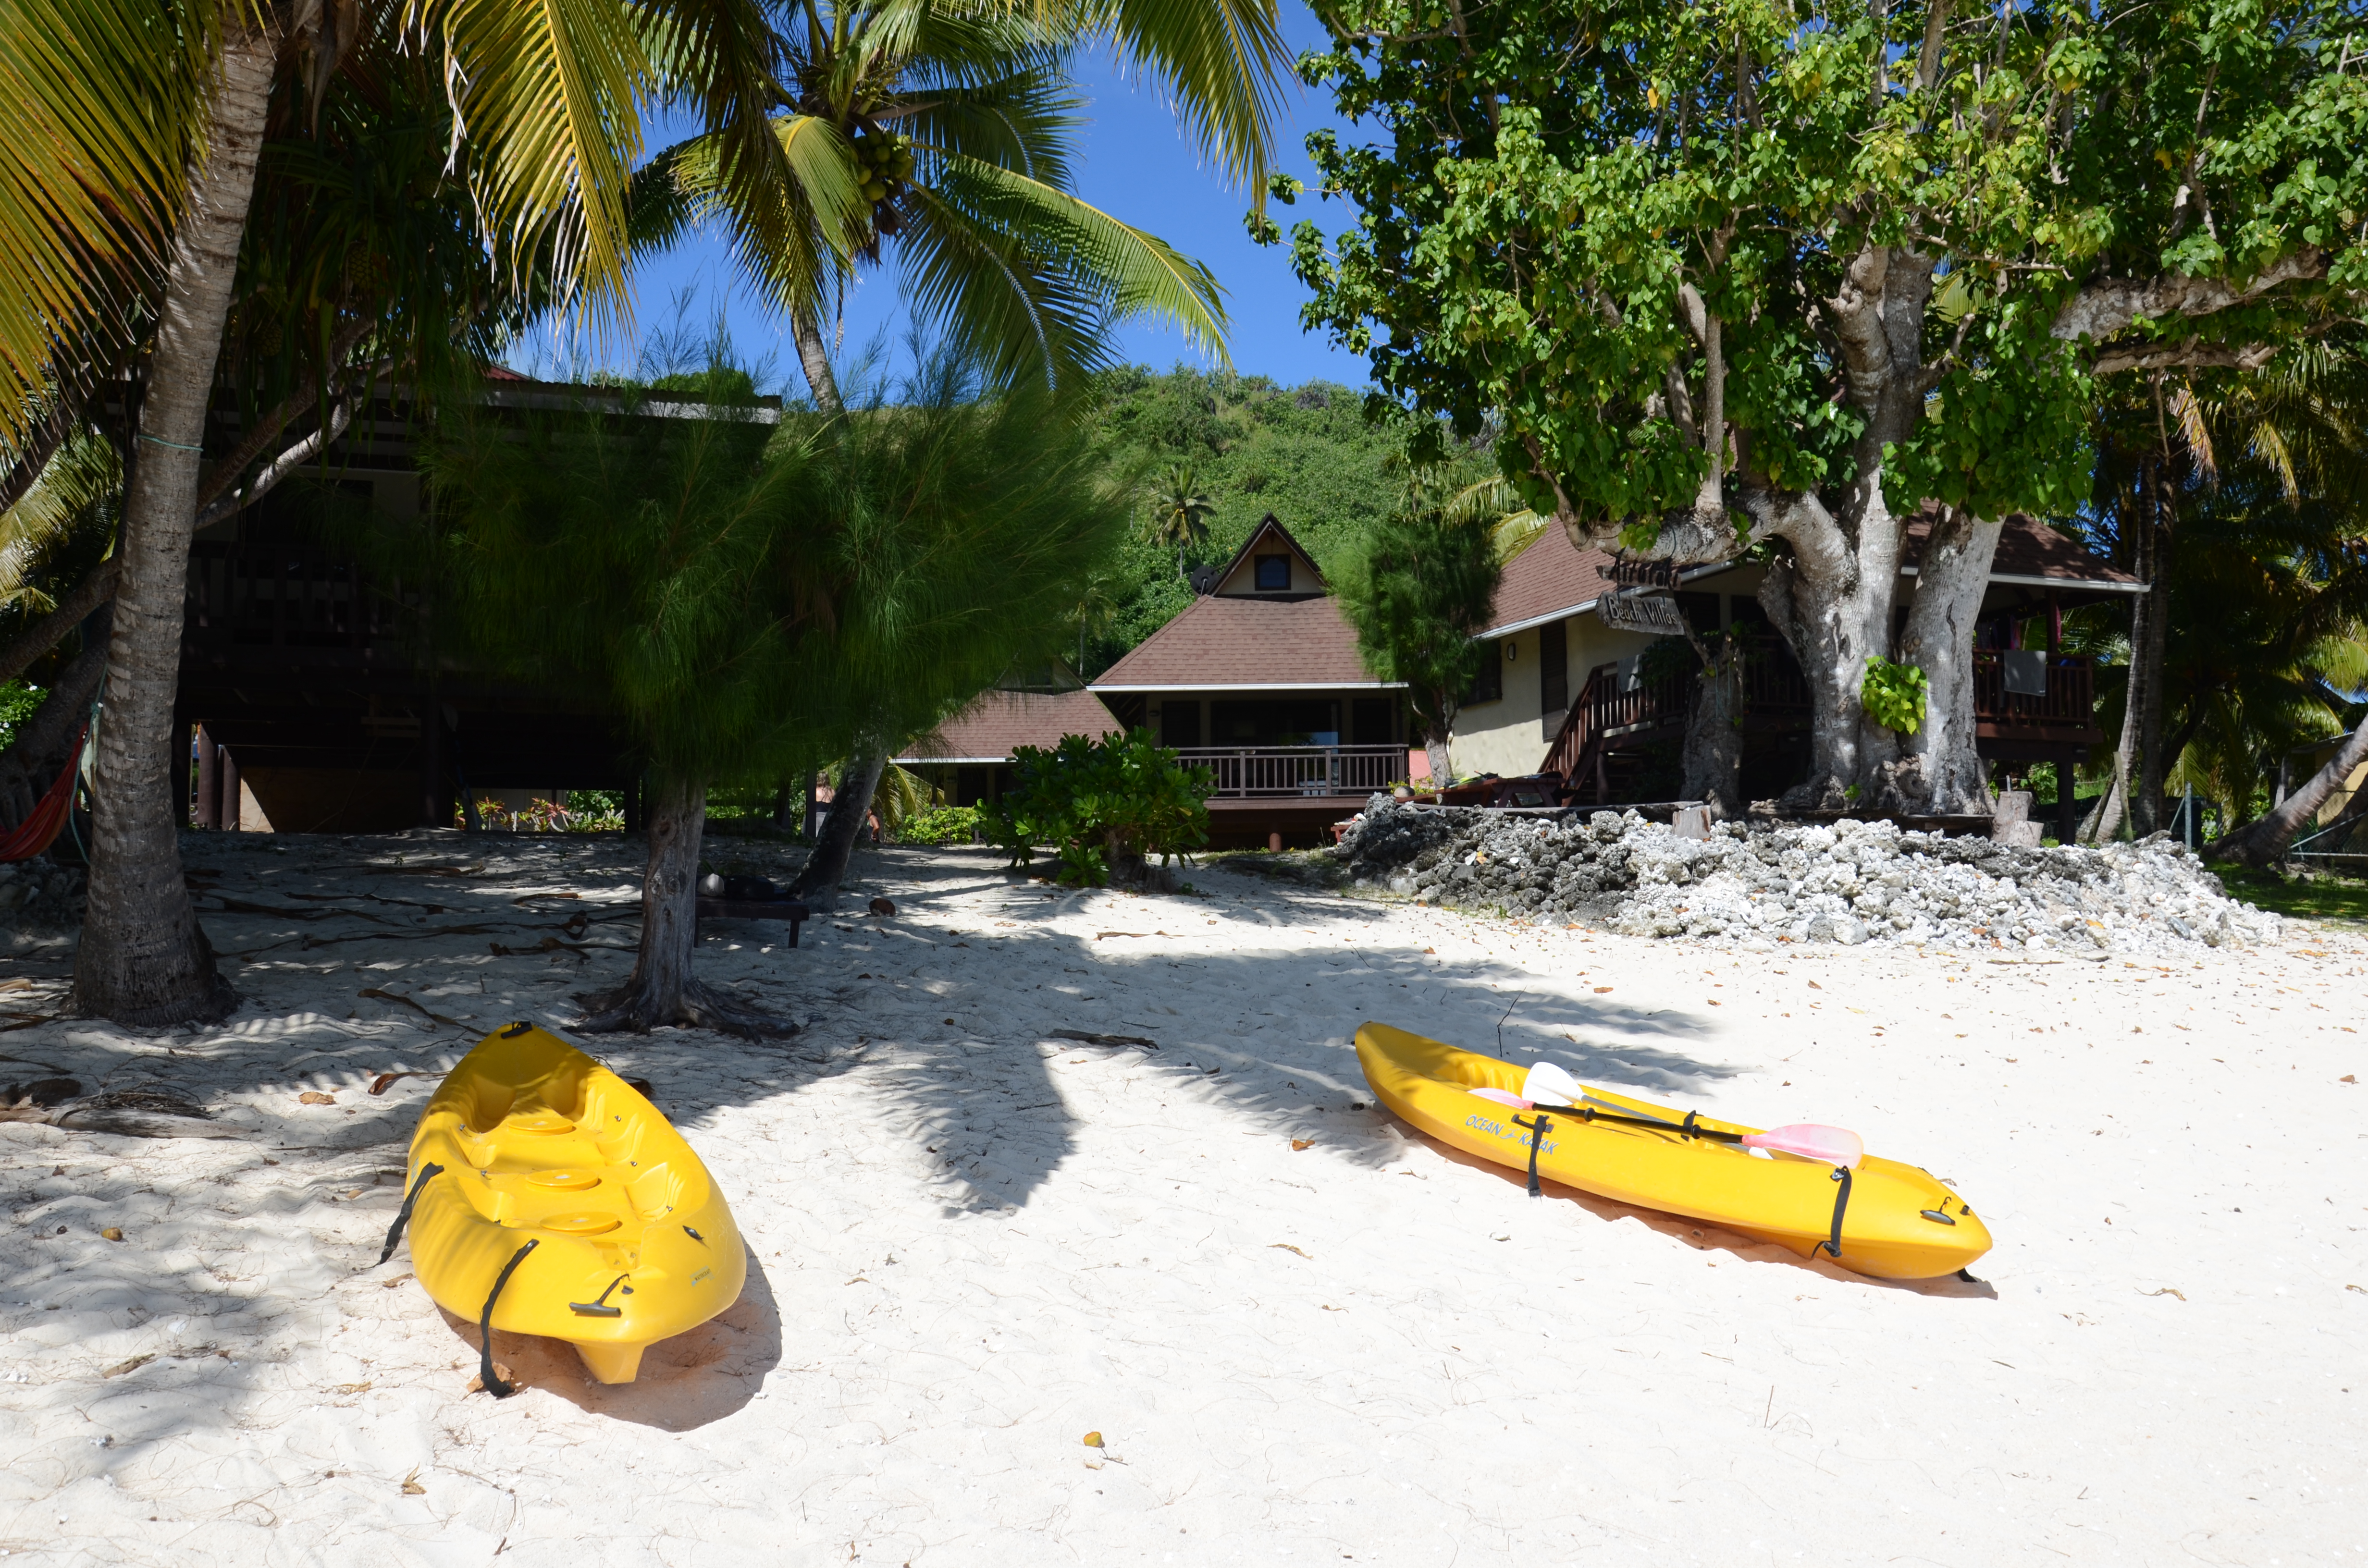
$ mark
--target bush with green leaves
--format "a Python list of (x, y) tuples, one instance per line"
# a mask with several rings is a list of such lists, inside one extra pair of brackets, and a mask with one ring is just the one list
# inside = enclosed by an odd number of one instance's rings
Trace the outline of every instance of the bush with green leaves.
[(1074, 885), (1106, 886), (1115, 869), (1156, 855), (1164, 862), (1202, 846), (1209, 837), (1205, 801), (1215, 781), (1207, 769), (1183, 767), (1174, 751), (1159, 746), (1145, 731), (1099, 741), (1070, 733), (1051, 750), (1022, 746), (1014, 752), (1017, 783), (998, 800), (978, 809), (987, 841), (1008, 852), (1014, 869), (1031, 865), (1040, 846), (1052, 846), (1062, 865), (1057, 880)]
[(918, 811), (899, 824), (894, 835), (898, 842), (909, 845), (939, 846), (972, 843), (981, 819), (980, 808), (933, 806)]
[(1878, 655), (1868, 655), (1861, 688), (1861, 703), (1866, 715), (1878, 724), (1904, 735), (1912, 735), (1921, 728), (1926, 714), (1929, 682), (1924, 670), (1912, 664), (1890, 661)]

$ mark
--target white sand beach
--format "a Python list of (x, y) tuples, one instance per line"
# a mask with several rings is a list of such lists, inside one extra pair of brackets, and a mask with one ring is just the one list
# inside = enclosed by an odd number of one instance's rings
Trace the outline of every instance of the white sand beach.
[[(1008, 873), (985, 851), (882, 850), (859, 867), (898, 914), (818, 919), (793, 952), (774, 926), (712, 926), (701, 971), (808, 1022), (795, 1040), (757, 1045), (692, 1030), (586, 1040), (617, 1068), (646, 1077), (727, 1192), (753, 1255), (744, 1299), (715, 1323), (653, 1350), (632, 1386), (593, 1386), (566, 1346), (503, 1337), (496, 1352), (528, 1385), (507, 1402), (471, 1392), (476, 1330), (438, 1312), (396, 1258), (376, 1267), (418, 1106), (477, 1037), (517, 1017), (554, 1022), (629, 966), (637, 867), (626, 844), (486, 835), (310, 840), (214, 835), (188, 841), (210, 931), (247, 1005), (222, 1028), (154, 1038), (47, 1016), (65, 994), (63, 947), (1, 960), (0, 1082), (66, 1073), (90, 1087), (163, 1083), (213, 1107), (239, 1137), (144, 1139), (0, 1125), (0, 1543), (10, 1563), (813, 1564), (1806, 1562), (2304, 1564), (2368, 1562), (2368, 941), (2291, 922), (2277, 946), (2140, 962), (1783, 947), (1766, 954), (1489, 920), (1199, 869), (1200, 896), (1060, 892)], [(1372, 1108), (1349, 1040), (1367, 1017), (1758, 1123), (1831, 1121), (1954, 1184), (1999, 1239), (1968, 1281), (1887, 1285), (1690, 1222), (1594, 1200), (1448, 1153)], [(1055, 1028), (1147, 1037), (1156, 1050), (1059, 1041)]]

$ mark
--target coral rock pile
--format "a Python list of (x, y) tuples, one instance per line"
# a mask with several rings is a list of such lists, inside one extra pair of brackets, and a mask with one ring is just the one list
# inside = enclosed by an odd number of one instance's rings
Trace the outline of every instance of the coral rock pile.
[(1887, 942), (2089, 953), (2159, 951), (2271, 939), (2280, 917), (2235, 901), (2193, 855), (2164, 836), (2100, 848), (2019, 849), (1984, 838), (1902, 830), (1886, 822), (1774, 826), (1723, 822), (1703, 840), (1680, 835), (1632, 812), (1551, 821), (1492, 811), (1413, 807), (1376, 795), (1335, 851), (1356, 883), (1440, 904), (1499, 909), (1509, 915), (1600, 924), (1624, 934), (1755, 942)]

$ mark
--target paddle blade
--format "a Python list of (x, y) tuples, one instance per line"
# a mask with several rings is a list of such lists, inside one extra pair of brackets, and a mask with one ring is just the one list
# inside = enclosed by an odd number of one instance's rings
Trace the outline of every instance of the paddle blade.
[(1863, 1143), (1859, 1135), (1847, 1130), (1813, 1124), (1795, 1124), (1744, 1136), (1739, 1142), (1748, 1147), (1792, 1153), (1846, 1168), (1855, 1169), (1863, 1158)]
[(1511, 1092), (1492, 1087), (1477, 1087), (1467, 1090), (1472, 1095), (1520, 1109), (1531, 1109), (1534, 1103)]
[(1587, 1090), (1565, 1070), (1553, 1062), (1540, 1062), (1530, 1067), (1521, 1090), (1522, 1096), (1532, 1104), (1552, 1104), (1574, 1106), (1583, 1103)]

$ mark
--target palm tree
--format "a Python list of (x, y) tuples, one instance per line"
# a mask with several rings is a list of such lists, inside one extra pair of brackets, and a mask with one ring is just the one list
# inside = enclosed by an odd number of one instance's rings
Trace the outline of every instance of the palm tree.
[[(0, 435), (16, 473), (39, 468), (92, 389), (85, 372), (131, 336), (145, 340), (145, 376), (133, 423), (94, 824), (94, 867), (75, 975), (79, 1008), (136, 1025), (222, 1016), (233, 1003), (197, 926), (179, 868), (166, 763), (187, 556), (200, 493), (203, 439), (263, 145), (276, 102), (314, 119), (335, 85), (405, 56), (435, 58), (453, 99), (483, 244), (514, 278), (546, 264), (591, 317), (611, 314), (633, 234), (627, 215), (643, 106), (662, 96), (692, 106), (707, 132), (658, 173), (730, 215), (746, 256), (791, 309), (818, 397), (831, 406), (818, 304), (879, 236), (923, 158), (943, 159), (941, 210), (915, 223), (919, 296), (957, 336), (1008, 341), (1032, 317), (1037, 357), (1052, 367), (1089, 357), (1092, 326), (1120, 311), (1189, 307), (1213, 325), (1213, 288), (1171, 253), (1061, 201), (1059, 186), (974, 152), (1004, 122), (1020, 163), (1059, 127), (1061, 98), (1043, 85), (1063, 43), (1110, 40), (1167, 88), (1230, 171), (1262, 176), (1270, 135), (1270, 84), (1283, 64), (1271, 0), (1223, 0), (1156, 11), (1078, 0), (1030, 17), (1042, 40), (1034, 94), (1005, 11), (950, 11), (933, 0), (770, 17), (715, 0), (588, 0), (563, 8), (387, 1), (256, 0), (20, 0), (0, 12), (0, 85), (20, 124), (0, 165)], [(909, 165), (894, 147), (869, 149), (858, 180), (856, 133), (903, 119), (928, 131)], [(985, 301), (977, 280), (1016, 273), (1033, 281)], [(893, 78), (913, 90), (885, 109), (873, 84)]]
[(1152, 488), (1147, 532), (1153, 542), (1176, 548), (1179, 576), (1185, 576), (1185, 554), (1188, 548), (1197, 550), (1208, 538), (1210, 520), (1218, 509), (1212, 499), (1198, 489), (1194, 469), (1190, 464), (1172, 465)]

